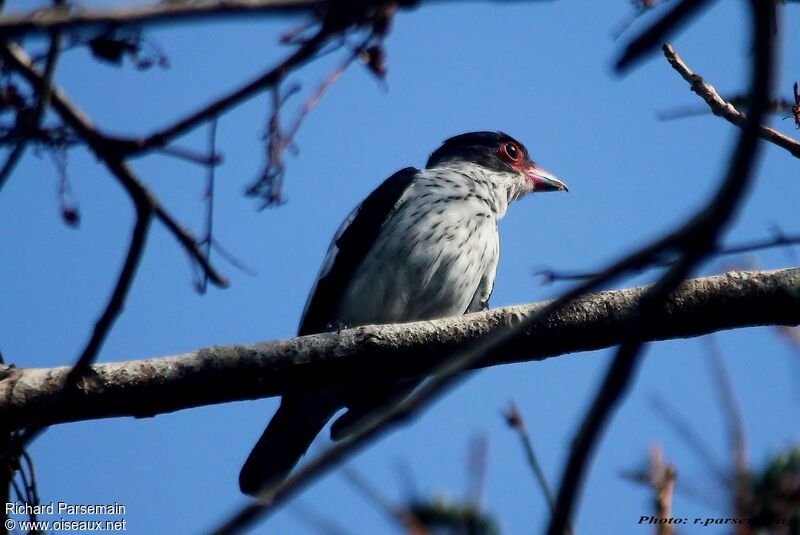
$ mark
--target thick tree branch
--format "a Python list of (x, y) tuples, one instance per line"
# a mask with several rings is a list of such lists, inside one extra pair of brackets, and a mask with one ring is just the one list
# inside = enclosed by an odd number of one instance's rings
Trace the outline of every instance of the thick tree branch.
[[(544, 302), (443, 319), (402, 325), (370, 326), (330, 333), (248, 345), (218, 346), (180, 355), (127, 362), (98, 364), (79, 383), (75, 393), (48, 413), (49, 423), (122, 416), (144, 417), (209, 404), (280, 395), (287, 391), (369, 380), (379, 376), (421, 376), (453, 354), (535, 314), (548, 304)], [(800, 268), (769, 272), (737, 272), (685, 282), (669, 299), (657, 318), (641, 335), (646, 341), (696, 336), (719, 330), (761, 325), (797, 325), (800, 321)], [(604, 348), (621, 342), (647, 286), (585, 295), (543, 322), (536, 322), (471, 367), (475, 368), (542, 359), (573, 352)], [(0, 417), (12, 430), (24, 427), (43, 405), (59, 393), (70, 368), (28, 369), (0, 367)]]

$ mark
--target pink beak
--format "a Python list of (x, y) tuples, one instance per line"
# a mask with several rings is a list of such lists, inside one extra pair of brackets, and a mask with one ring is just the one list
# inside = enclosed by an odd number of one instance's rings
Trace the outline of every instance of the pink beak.
[(532, 164), (525, 170), (526, 177), (530, 180), (534, 187), (534, 192), (543, 191), (569, 191), (567, 185), (550, 173), (543, 169)]

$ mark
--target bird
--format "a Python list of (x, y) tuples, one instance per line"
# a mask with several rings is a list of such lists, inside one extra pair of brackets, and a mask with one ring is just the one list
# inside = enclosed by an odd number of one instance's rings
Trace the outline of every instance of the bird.
[[(444, 141), (429, 157), (424, 170), (408, 166), (389, 177), (352, 210), (334, 235), (317, 278), (309, 294), (298, 329), (298, 336), (335, 331), (345, 327), (427, 320), (486, 309), (493, 290), (499, 255), (499, 237), (497, 223), (505, 214), (510, 203), (528, 194), (550, 191), (568, 191), (566, 184), (534, 163), (524, 145), (503, 132), (479, 131), (457, 135)], [(349, 409), (331, 425), (331, 439), (345, 438), (370, 411), (405, 396), (420, 383), (416, 379), (399, 382), (287, 394), (240, 471), (239, 482), (241, 491), (252, 496), (285, 480), (326, 424), (342, 408)]]

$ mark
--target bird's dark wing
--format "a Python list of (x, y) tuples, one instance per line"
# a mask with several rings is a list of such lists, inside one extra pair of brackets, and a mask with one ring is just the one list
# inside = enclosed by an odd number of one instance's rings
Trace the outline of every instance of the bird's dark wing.
[(387, 179), (377, 188), (352, 212), (339, 229), (330, 247), (322, 269), (309, 298), (297, 334), (302, 335), (324, 332), (332, 327), (337, 306), (357, 268), (366, 256), (383, 226), (396, 208), (403, 194), (414, 180), (418, 172), (415, 168), (409, 167), (399, 171)]

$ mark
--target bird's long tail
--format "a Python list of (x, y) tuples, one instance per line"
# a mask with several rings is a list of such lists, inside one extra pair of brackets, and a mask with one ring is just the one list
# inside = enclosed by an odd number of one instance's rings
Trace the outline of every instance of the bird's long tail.
[(307, 450), (314, 439), (338, 408), (317, 398), (295, 397), (283, 396), (280, 406), (251, 452), (241, 470), (239, 477), (239, 485), (242, 493), (254, 495), (268, 486), (275, 484), (285, 479)]

